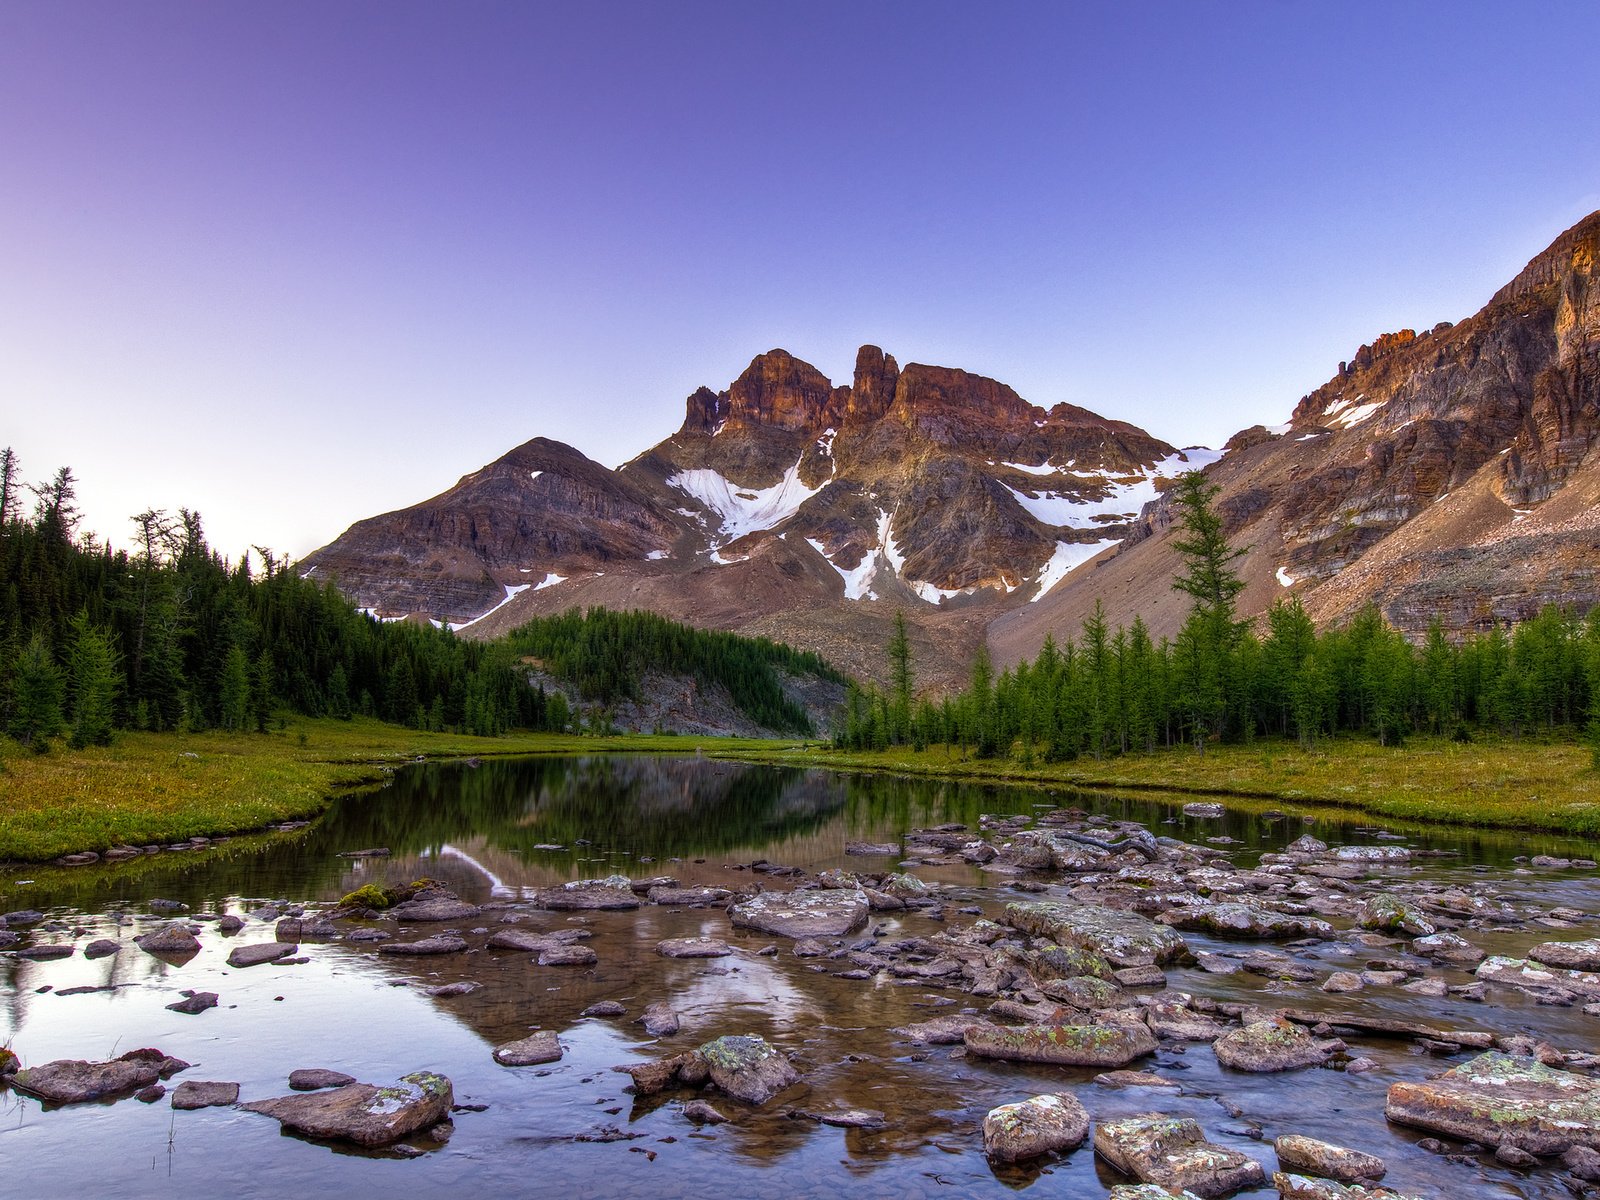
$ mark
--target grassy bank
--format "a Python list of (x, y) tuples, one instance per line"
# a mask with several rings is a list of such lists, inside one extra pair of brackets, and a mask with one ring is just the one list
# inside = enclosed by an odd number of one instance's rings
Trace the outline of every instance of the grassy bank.
[(0, 738), (0, 860), (45, 861), (74, 851), (178, 841), (192, 836), (238, 833), (321, 811), (338, 792), (382, 780), (384, 769), (415, 759), (613, 752), (690, 753), (796, 765), (889, 772), (906, 776), (1105, 790), (1153, 790), (1245, 799), (1303, 811), (1327, 806), (1394, 820), (1547, 830), (1590, 837), (1600, 836), (1600, 783), (1587, 748), (1567, 742), (1414, 739), (1401, 750), (1383, 748), (1366, 739), (1335, 739), (1308, 751), (1283, 743), (1211, 747), (1201, 756), (1188, 749), (1057, 764), (970, 759), (948, 749), (841, 752), (799, 742), (632, 735), (604, 738), (530, 733), (491, 739), (419, 732), (373, 721), (299, 720), (272, 734), (122, 734), (113, 747), (74, 751), (61, 746), (42, 757)]
[(320, 812), (338, 792), (382, 780), (384, 769), (417, 758), (452, 758), (615, 751), (687, 753), (701, 747), (719, 752), (778, 756), (797, 743), (664, 736), (580, 737), (539, 733), (490, 738), (419, 732), (370, 720), (296, 720), (283, 731), (266, 734), (119, 734), (113, 747), (72, 750), (61, 744), (40, 756), (0, 737), (0, 860), (39, 862), (81, 850), (101, 851), (115, 845), (166, 844), (192, 837), (237, 833)]
[(909, 748), (806, 756), (821, 765), (929, 777), (1123, 791), (1153, 790), (1266, 801), (1297, 809), (1326, 806), (1404, 821), (1547, 830), (1590, 837), (1600, 836), (1600, 776), (1593, 768), (1589, 748), (1571, 742), (1503, 739), (1458, 743), (1445, 739), (1413, 738), (1402, 748), (1385, 748), (1370, 739), (1353, 737), (1328, 740), (1309, 751), (1283, 742), (1208, 747), (1203, 755), (1186, 748), (1068, 763), (1023, 765), (1019, 761), (963, 759), (959, 751), (940, 747), (916, 753)]

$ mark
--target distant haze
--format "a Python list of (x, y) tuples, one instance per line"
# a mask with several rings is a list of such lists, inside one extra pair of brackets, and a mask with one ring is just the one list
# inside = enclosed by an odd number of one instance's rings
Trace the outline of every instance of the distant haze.
[(1379, 332), (1467, 317), (1553, 237), (1600, 204), (1600, 123), (1591, 118), (1600, 8), (1589, 3), (1404, 5), (717, 4), (91, 3), (0, 6), (0, 443), (15, 446), (30, 480), (73, 466), (87, 526), (125, 545), (129, 515), (151, 505), (198, 507), (218, 548), (235, 557), (251, 543), (302, 556), (361, 517), (424, 499), (529, 437), (547, 435), (614, 466), (672, 432), (694, 387), (724, 388), (758, 352), (781, 346), (846, 383), (858, 344), (1000, 378), (1034, 404), (1076, 403), (1181, 444), (1218, 444), (1242, 426), (1284, 421), (1295, 402)]

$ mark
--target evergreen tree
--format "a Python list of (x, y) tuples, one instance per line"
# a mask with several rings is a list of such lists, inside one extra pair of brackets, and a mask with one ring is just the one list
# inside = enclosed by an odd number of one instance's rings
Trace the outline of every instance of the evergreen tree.
[(48, 748), (48, 739), (60, 734), (63, 724), (62, 708), (64, 695), (64, 682), (43, 635), (36, 631), (18, 658), (12, 687), (10, 732), (23, 744), (41, 752)]
[(235, 642), (228, 650), (224, 661), (220, 684), (219, 705), (219, 726), (230, 732), (241, 732), (250, 727), (252, 717), (249, 661), (242, 646)]
[(72, 644), (68, 666), (68, 674), (71, 696), (71, 744), (74, 748), (110, 744), (115, 721), (115, 705), (119, 679), (117, 656), (107, 633), (89, 622), (87, 612), (80, 612), (71, 624)]
[(901, 743), (910, 740), (910, 731), (913, 691), (913, 675), (910, 644), (903, 611), (897, 611), (888, 650), (891, 683), (890, 734), (892, 742)]
[(1181, 693), (1186, 706), (1190, 734), (1197, 749), (1203, 749), (1206, 736), (1223, 733), (1229, 714), (1230, 690), (1230, 659), (1238, 632), (1234, 617), (1234, 601), (1244, 585), (1231, 565), (1246, 552), (1228, 546), (1221, 519), (1210, 504), (1221, 488), (1208, 482), (1199, 471), (1180, 474), (1171, 494), (1178, 509), (1182, 534), (1172, 545), (1184, 557), (1184, 572), (1175, 579), (1172, 587), (1192, 597), (1191, 612), (1178, 639)]

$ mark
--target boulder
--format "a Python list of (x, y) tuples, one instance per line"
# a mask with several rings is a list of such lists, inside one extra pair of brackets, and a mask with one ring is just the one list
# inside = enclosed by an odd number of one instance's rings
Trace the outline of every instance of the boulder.
[(1385, 1112), (1390, 1121), (1489, 1146), (1511, 1145), (1534, 1155), (1559, 1155), (1576, 1145), (1600, 1150), (1600, 1081), (1492, 1050), (1427, 1081), (1398, 1081), (1389, 1087)]
[(171, 1094), (170, 1105), (175, 1110), (194, 1110), (218, 1106), (229, 1106), (237, 1102), (241, 1085), (231, 1082), (199, 1081), (184, 1081)]
[(1297, 1134), (1286, 1134), (1275, 1138), (1274, 1145), (1280, 1167), (1285, 1171), (1305, 1173), (1343, 1183), (1351, 1183), (1381, 1179), (1388, 1170), (1384, 1161), (1376, 1156)]
[(1486, 957), (1486, 953), (1459, 935), (1447, 932), (1443, 932), (1416, 938), (1412, 942), (1411, 949), (1413, 953), (1449, 966), (1474, 967)]
[(681, 1020), (668, 1001), (657, 1001), (647, 1006), (643, 1014), (635, 1023), (643, 1024), (647, 1033), (655, 1037), (673, 1036), (681, 1030)]
[(680, 907), (701, 907), (725, 905), (733, 896), (733, 892), (727, 888), (707, 887), (679, 887), (657, 886), (649, 889), (646, 895), (650, 902), (658, 905)]
[(983, 1122), (984, 1152), (993, 1160), (1008, 1163), (1036, 1157), (1043, 1154), (1073, 1150), (1087, 1138), (1090, 1124), (1089, 1115), (1080, 1103), (1070, 1095), (1047, 1094), (990, 1109)]
[(1040, 1024), (1009, 1027), (986, 1025), (968, 1027), (963, 1038), (968, 1053), (980, 1057), (1009, 1061), (1118, 1068), (1154, 1052), (1157, 1047), (1156, 1039), (1144, 1025), (1097, 1024), (1093, 1025)]
[(706, 1063), (711, 1081), (724, 1092), (740, 1100), (758, 1106), (766, 1103), (779, 1092), (799, 1080), (800, 1075), (785, 1056), (762, 1038), (752, 1035), (731, 1035), (718, 1038), (699, 1047), (697, 1053)]
[(48, 1102), (63, 1105), (118, 1098), (155, 1083), (161, 1078), (162, 1060), (138, 1055), (135, 1051), (134, 1055), (103, 1062), (79, 1060), (58, 1060), (17, 1071), (10, 1081), (14, 1089)]
[(354, 1083), (330, 1090), (298, 1094), (243, 1104), (241, 1108), (278, 1119), (286, 1128), (317, 1138), (344, 1140), (367, 1146), (384, 1146), (437, 1123), (449, 1115), (454, 1093), (449, 1078), (425, 1070), (404, 1076), (396, 1084), (382, 1087), (367, 1083)]
[(197, 954), (201, 943), (182, 921), (172, 921), (151, 932), (134, 938), (134, 942), (147, 952), (164, 959), (185, 961)]
[(1098, 955), (1114, 967), (1140, 966), (1168, 961), (1183, 953), (1186, 947), (1182, 938), (1169, 927), (1157, 924), (1135, 913), (1095, 905), (1042, 901), (1008, 903), (1004, 919), (1007, 924), (1026, 933), (1049, 938), (1061, 945), (1086, 950)]
[(1600, 973), (1547, 967), (1535, 962), (1492, 955), (1479, 964), (1474, 973), (1478, 979), (1488, 982), (1507, 985), (1536, 992), (1562, 989), (1579, 994), (1587, 999), (1600, 998)]
[(656, 953), (666, 958), (714, 958), (728, 956), (732, 952), (726, 943), (718, 939), (707, 937), (666, 939), (658, 943), (655, 948)]
[(244, 968), (276, 961), (293, 956), (298, 952), (298, 945), (293, 943), (272, 942), (243, 945), (233, 948), (227, 959), (228, 966), (239, 968)]
[(539, 1030), (524, 1038), (500, 1045), (493, 1052), (493, 1059), (502, 1065), (516, 1067), (541, 1064), (559, 1061), (564, 1053), (554, 1030)]
[(1419, 910), (1402, 898), (1392, 893), (1382, 892), (1364, 898), (1357, 907), (1356, 922), (1363, 929), (1410, 934), (1414, 936), (1427, 936), (1437, 933), (1436, 926)]
[(559, 911), (610, 910), (617, 911), (638, 908), (641, 902), (633, 889), (630, 878), (620, 875), (614, 875), (601, 879), (578, 880), (556, 887), (538, 888), (533, 899), (539, 907)]
[(1600, 938), (1567, 942), (1545, 942), (1531, 948), (1527, 954), (1527, 958), (1546, 966), (1584, 972), (1600, 972)]
[(1094, 1133), (1094, 1151), (1113, 1167), (1141, 1181), (1172, 1189), (1182, 1189), (1206, 1198), (1226, 1196), (1238, 1190), (1264, 1185), (1265, 1174), (1260, 1164), (1238, 1152), (1207, 1142), (1198, 1123), (1192, 1119), (1149, 1113), (1097, 1123)]
[(727, 911), (733, 926), (794, 939), (840, 937), (860, 927), (867, 919), (870, 907), (867, 896), (858, 889), (850, 889), (782, 892), (767, 892), (730, 906)]
[(1217, 1039), (1212, 1045), (1218, 1061), (1229, 1068), (1247, 1072), (1264, 1073), (1299, 1069), (1324, 1064), (1343, 1043), (1321, 1041), (1299, 1026), (1281, 1018), (1252, 1022)]
[(1382, 1187), (1367, 1187), (1360, 1184), (1346, 1184), (1327, 1179), (1280, 1171), (1273, 1174), (1273, 1184), (1282, 1200), (1423, 1200), (1419, 1197), (1404, 1195)]

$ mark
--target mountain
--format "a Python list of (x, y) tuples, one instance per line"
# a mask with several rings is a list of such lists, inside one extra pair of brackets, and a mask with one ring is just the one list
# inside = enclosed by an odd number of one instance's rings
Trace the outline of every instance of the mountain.
[(678, 432), (614, 472), (559, 443), (535, 438), (418, 506), (363, 520), (300, 564), (303, 572), (332, 577), (359, 603), (383, 617), (442, 620), (476, 634), (501, 632), (533, 616), (577, 605), (651, 609), (678, 620), (787, 640), (865, 676), (881, 676), (888, 627), (896, 610), (906, 608), (927, 678), (957, 675), (996, 612), (1041, 597), (1072, 568), (1127, 536), (1141, 509), (1172, 476), (1215, 457), (1178, 450), (1135, 427), (1063, 403), (1047, 410), (1031, 405), (1002, 383), (956, 369), (908, 364), (867, 345), (860, 350), (851, 384), (836, 386), (812, 366), (779, 349), (758, 356), (725, 391), (692, 393)]
[[(1384, 335), (1359, 348), (1321, 388), (1299, 400), (1286, 426), (1242, 430), (1208, 472), (1232, 544), (1249, 549), (1238, 567), (1247, 585), (1239, 600), (1243, 615), (1260, 614), (1280, 596), (1297, 595), (1318, 623), (1339, 622), (1374, 602), (1398, 629), (1418, 637), (1437, 615), (1453, 633), (1524, 619), (1552, 602), (1587, 610), (1600, 595), (1600, 463), (1593, 451), (1600, 434), (1600, 285), (1593, 270), (1600, 247), (1600, 212), (1565, 232), (1470, 319)], [(1181, 619), (1184, 599), (1163, 587), (1178, 568), (1168, 510), (1158, 502), (1145, 512), (1121, 552), (1071, 577), (1031, 610), (999, 616), (990, 641), (1000, 662), (1033, 654), (1047, 630), (1075, 629), (1099, 599), (1113, 624), (1141, 613), (1156, 631), (1170, 633)]]
[(1176, 632), (1187, 603), (1170, 585), (1179, 567), (1164, 486), (1180, 471), (1204, 468), (1234, 544), (1245, 548), (1240, 614), (1259, 615), (1281, 596), (1298, 595), (1318, 622), (1338, 621), (1375, 602), (1402, 631), (1419, 635), (1437, 614), (1456, 632), (1528, 616), (1546, 603), (1594, 604), (1600, 547), (1600, 294), (1593, 282), (1600, 213), (1569, 229), (1469, 320), (1386, 334), (1361, 347), (1279, 427), (1243, 429), (1219, 452), (1177, 449), (1141, 429), (1073, 406), (1035, 407), (1000, 382), (953, 368), (898, 363), (874, 345), (861, 347), (851, 382), (839, 385), (782, 349), (759, 355), (726, 390), (693, 392), (678, 431), (615, 472), (544, 438), (525, 443), (428, 502), (360, 522), (302, 563), (383, 617), (444, 620), (480, 636), (503, 632), (534, 615), (576, 607), (648, 608), (679, 621), (789, 641), (866, 678), (883, 679), (889, 623), (904, 609), (922, 684), (937, 687), (956, 681), (984, 638), (1002, 664), (1036, 653), (1047, 632), (1070, 636), (1099, 601), (1114, 625), (1141, 616), (1157, 637)]

